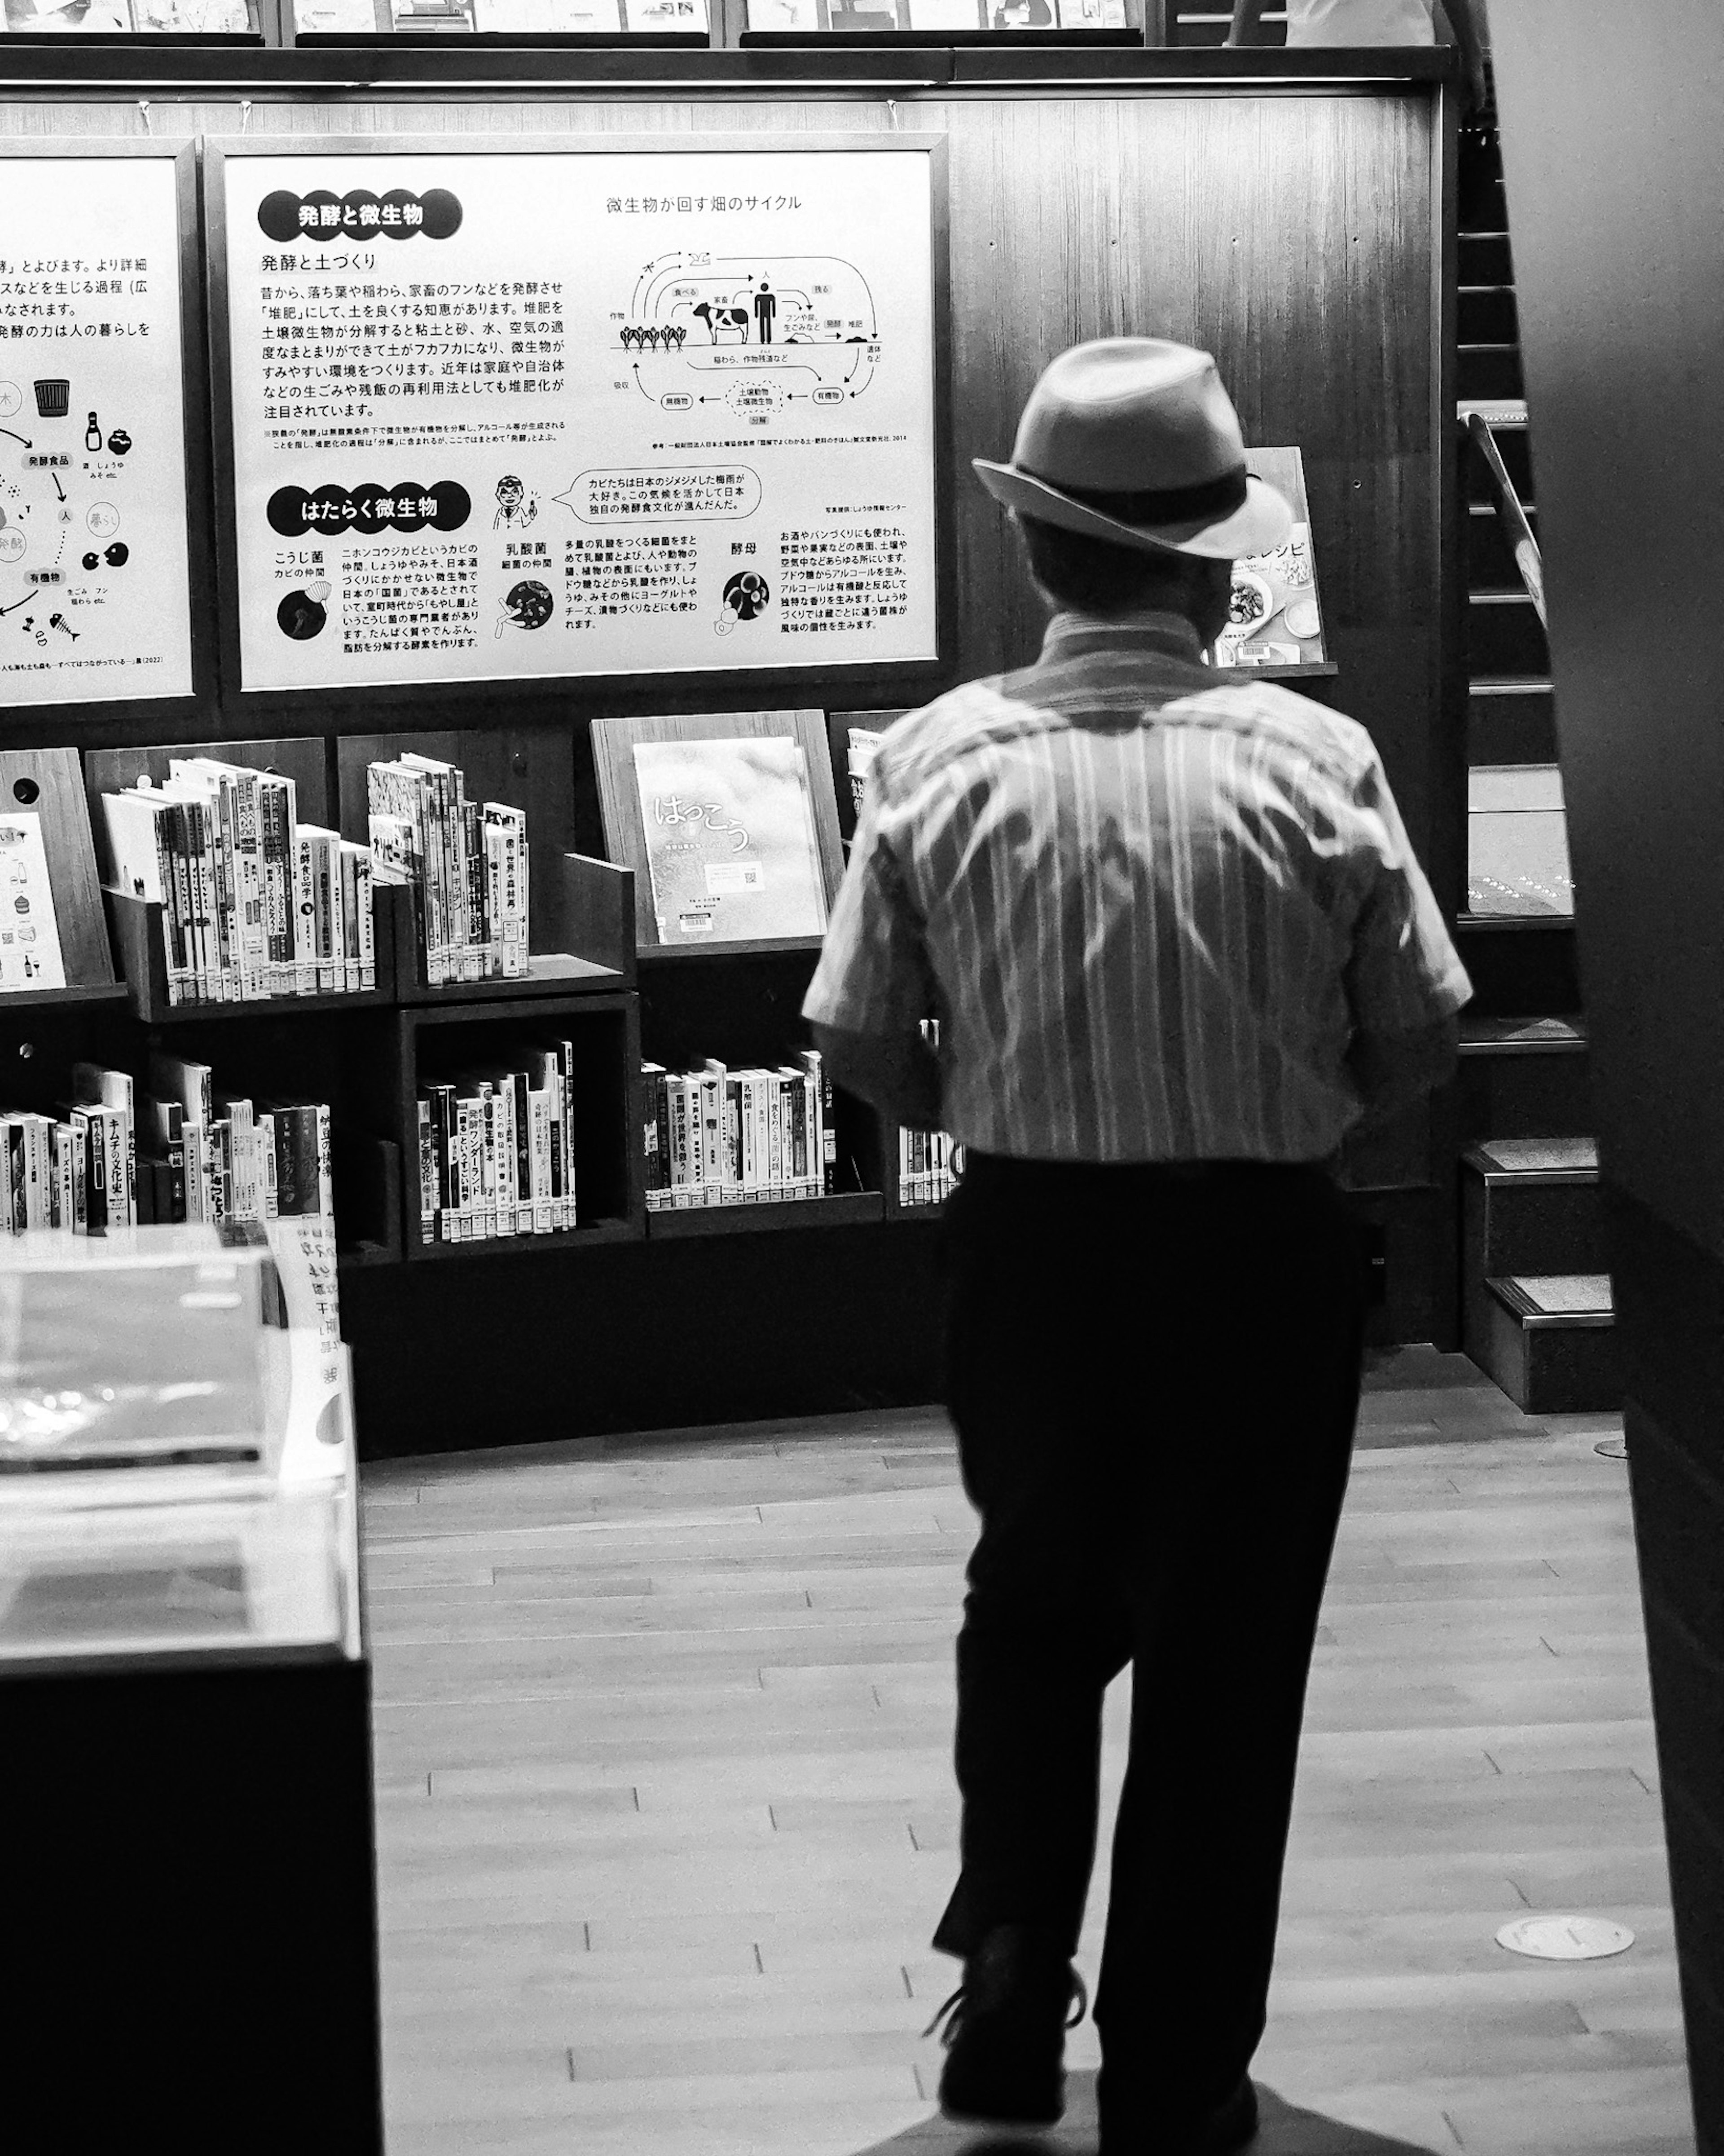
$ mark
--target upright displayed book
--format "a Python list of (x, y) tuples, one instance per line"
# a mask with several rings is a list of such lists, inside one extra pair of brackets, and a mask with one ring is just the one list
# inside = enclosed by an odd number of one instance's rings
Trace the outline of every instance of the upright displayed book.
[(594, 750), (608, 852), (634, 870), (638, 926), (643, 947), (731, 946), (823, 934), (842, 865), (835, 808), (826, 784), (823, 716), (814, 711), (594, 721)]
[(1327, 657), (1301, 451), (1296, 448), (1249, 449), (1245, 461), (1251, 474), (1275, 486), (1292, 505), (1295, 522), (1285, 542), (1268, 555), (1244, 558), (1234, 564), (1229, 624), (1214, 646), (1213, 664), (1219, 668), (1288, 668), (1327, 665)]
[(0, 751), (0, 996), (109, 986), (114, 977), (78, 751), (66, 747)]
[(460, 1244), (546, 1235), (572, 1229), (578, 1224), (576, 1169), (576, 1070), (572, 1040), (528, 1043), (423, 1086), (416, 1101), (421, 1240)]
[(167, 780), (157, 784), (146, 774), (131, 788), (100, 795), (110, 888), (160, 906), (169, 1004), (175, 1006), (372, 991), (377, 980), (371, 852), (321, 827), (298, 821), (293, 778), (208, 757), (172, 757)]
[(501, 803), (468, 801), (462, 772), (453, 764), (413, 752), (367, 766), (367, 804), (373, 872), (377, 880), (411, 886), (423, 980), (431, 985), (526, 977), (529, 969), (529, 855), (525, 812)]
[(674, 1073), (653, 1062), (642, 1065), (645, 1199), (650, 1212), (731, 1204), (793, 1202), (831, 1194), (836, 1186), (836, 1153), (829, 1077), (818, 1051), (805, 1050), (777, 1068), (732, 1067), (711, 1058), (698, 1069)]

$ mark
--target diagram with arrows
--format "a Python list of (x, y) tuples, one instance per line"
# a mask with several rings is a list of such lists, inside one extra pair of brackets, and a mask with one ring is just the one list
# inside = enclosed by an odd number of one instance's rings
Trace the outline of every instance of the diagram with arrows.
[(639, 393), (667, 411), (694, 411), (704, 405), (723, 405), (739, 419), (762, 424), (796, 403), (839, 407), (866, 394), (882, 359), (877, 313), (867, 280), (854, 264), (832, 255), (724, 255), (680, 249), (644, 264), (627, 308), (613, 311), (611, 325)]

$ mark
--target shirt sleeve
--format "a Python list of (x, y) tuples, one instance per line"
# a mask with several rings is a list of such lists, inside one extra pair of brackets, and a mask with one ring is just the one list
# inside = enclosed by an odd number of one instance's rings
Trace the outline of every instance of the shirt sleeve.
[(889, 805), (883, 757), (875, 755), (848, 865), (827, 929), (823, 952), (803, 1006), (804, 1018), (837, 1030), (875, 1036), (895, 1036), (913, 1030), (935, 1008), (921, 916), (913, 901), (893, 839), (894, 815)]
[(1409, 840), (1380, 761), (1374, 753), (1354, 793), (1353, 805), (1361, 820), (1364, 897), (1353, 922), (1352, 950), (1345, 971), (1345, 985), (1354, 1026), (1360, 1032), (1383, 1037), (1424, 1029), (1458, 1011), (1470, 1000), (1473, 988)]

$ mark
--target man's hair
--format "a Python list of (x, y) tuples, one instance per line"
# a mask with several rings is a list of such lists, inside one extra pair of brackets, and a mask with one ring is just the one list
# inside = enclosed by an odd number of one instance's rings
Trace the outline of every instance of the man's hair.
[(1060, 527), (1020, 513), (1018, 518), (1031, 571), (1037, 583), (1061, 606), (1105, 615), (1162, 604), (1175, 611), (1188, 611), (1204, 571), (1191, 559), (1170, 552), (1145, 552)]

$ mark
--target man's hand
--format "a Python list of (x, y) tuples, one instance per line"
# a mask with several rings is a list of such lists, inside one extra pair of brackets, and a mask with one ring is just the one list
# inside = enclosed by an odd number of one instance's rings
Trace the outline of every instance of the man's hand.
[(813, 1038), (835, 1083), (864, 1099), (889, 1119), (911, 1128), (931, 1130), (941, 1127), (941, 1082), (936, 1055), (918, 1030), (892, 1036), (879, 1036), (839, 1030), (815, 1024)]

